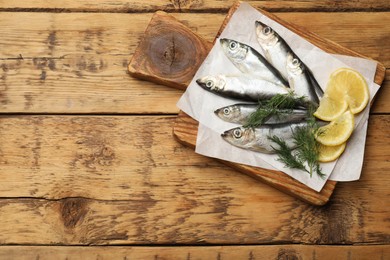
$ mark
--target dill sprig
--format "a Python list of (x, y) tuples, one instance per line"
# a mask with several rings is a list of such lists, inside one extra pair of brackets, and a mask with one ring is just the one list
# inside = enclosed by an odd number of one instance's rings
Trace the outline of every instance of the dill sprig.
[(294, 141), (297, 146), (297, 150), (296, 155), (300, 160), (306, 162), (309, 169), (307, 171), (312, 177), (313, 172), (316, 172), (321, 178), (325, 177), (321, 170), (318, 160), (319, 154), (319, 143), (316, 141), (315, 136), (318, 130), (318, 124), (315, 122), (309, 121), (307, 126), (298, 128), (296, 130), (293, 134)]
[(278, 94), (268, 100), (263, 101), (259, 101), (259, 105), (255, 112), (250, 115), (244, 127), (257, 127), (264, 123), (270, 116), (281, 116), (282, 113), (292, 113), (293, 109), (299, 106), (305, 106), (308, 110), (308, 120), (306, 126), (297, 128), (293, 133), (293, 138), (296, 148), (292, 150), (285, 141), (276, 136), (268, 136), (268, 138), (276, 144), (273, 148), (278, 156), (277, 160), (283, 163), (287, 167), (301, 170), (307, 172), (312, 177), (313, 172), (323, 179), (325, 175), (321, 170), (318, 160), (319, 154), (319, 144), (314, 137), (319, 134), (319, 127), (313, 114), (316, 109), (314, 105), (305, 101), (304, 97), (296, 97), (292, 91), (287, 94)]
[(252, 113), (248, 118), (247, 123), (243, 126), (247, 128), (256, 127), (264, 123), (265, 120), (272, 116), (279, 116), (283, 113), (287, 113), (298, 106), (304, 104), (304, 97), (298, 97), (293, 94), (293, 92), (286, 94), (278, 94), (270, 99), (262, 101), (259, 101), (259, 105), (255, 112)]
[(324, 178), (325, 176), (321, 169), (320, 165), (318, 161), (319, 153), (319, 143), (316, 141), (315, 136), (321, 134), (319, 131), (319, 126), (316, 120), (313, 115), (313, 109), (311, 106), (308, 111), (309, 115), (309, 118), (306, 126), (297, 128), (293, 133), (293, 140), (297, 148), (292, 149), (288, 146), (284, 140), (282, 140), (276, 136), (269, 136), (268, 138), (279, 146), (279, 148), (273, 147), (273, 148), (278, 156), (278, 161), (284, 163), (286, 167), (291, 168), (302, 170), (308, 173), (311, 178), (314, 171), (319, 177)]
[(286, 167), (291, 168), (299, 169), (305, 171), (307, 171), (303, 161), (302, 162), (300, 157), (294, 156), (291, 150), (287, 145), (285, 141), (274, 135), (274, 136), (267, 137), (272, 141), (275, 142), (279, 147), (280, 148), (273, 147), (275, 146), (272, 147), (280, 157), (277, 160), (283, 163)]

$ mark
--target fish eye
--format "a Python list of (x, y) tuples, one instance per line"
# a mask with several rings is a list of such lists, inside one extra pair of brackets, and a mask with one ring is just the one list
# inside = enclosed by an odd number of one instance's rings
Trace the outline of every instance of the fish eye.
[(242, 134), (242, 133), (241, 129), (238, 128), (234, 130), (233, 133), (234, 138), (238, 139), (241, 138)]
[(292, 61), (292, 63), (294, 66), (298, 66), (300, 63), (298, 59), (296, 58), (295, 57)]
[(229, 108), (224, 108), (223, 111), (224, 115), (229, 115), (230, 113), (230, 112)]
[(208, 88), (212, 88), (214, 86), (214, 82), (210, 80), (208, 80), (207, 82), (206, 80), (206, 85)]
[(230, 41), (229, 48), (233, 50), (237, 48), (238, 46), (238, 44), (236, 42), (232, 41), (231, 43)]
[(264, 27), (263, 30), (262, 30), (265, 35), (269, 35), (272, 31), (273, 30), (269, 27)]

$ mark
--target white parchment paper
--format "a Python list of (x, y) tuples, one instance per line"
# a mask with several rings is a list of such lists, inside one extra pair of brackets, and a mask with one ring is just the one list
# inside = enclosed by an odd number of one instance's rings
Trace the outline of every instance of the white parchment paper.
[[(236, 103), (239, 101), (217, 96), (203, 89), (196, 84), (195, 80), (202, 76), (219, 74), (234, 75), (242, 74), (228, 59), (224, 54), (218, 40), (194, 77), (186, 91), (177, 104), (179, 108), (199, 122), (196, 152), (208, 156), (268, 169), (278, 170), (282, 171), (315, 190), (320, 191), (328, 178), (335, 180), (357, 180), (360, 176), (364, 152), (364, 147), (369, 107), (355, 119), (356, 129), (349, 141), (345, 153), (338, 161), (322, 164), (322, 169), (327, 177), (322, 179), (315, 175), (311, 176), (298, 170), (284, 168), (283, 164), (277, 161), (277, 156), (253, 152), (234, 147), (223, 140), (220, 136), (224, 131), (238, 126), (222, 121), (212, 112), (221, 107)], [(350, 67), (360, 72), (369, 83), (371, 99), (379, 88), (373, 82), (376, 69), (376, 63), (369, 60), (345, 56), (328, 54), (294, 33), (259, 12), (246, 3), (242, 3), (230, 20), (220, 37), (233, 39), (247, 44), (262, 53), (261, 47), (257, 44), (255, 29), (255, 21), (259, 20), (270, 26), (281, 35), (294, 51), (311, 70), (322, 88), (325, 89), (330, 74), (337, 69), (343, 67)]]

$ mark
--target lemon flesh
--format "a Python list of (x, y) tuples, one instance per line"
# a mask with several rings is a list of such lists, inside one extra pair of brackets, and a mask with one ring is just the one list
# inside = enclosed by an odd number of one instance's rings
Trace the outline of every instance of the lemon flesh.
[(340, 155), (344, 152), (346, 145), (346, 143), (342, 143), (342, 144), (335, 146), (327, 146), (320, 144), (319, 147), (319, 159), (318, 157), (319, 162), (330, 162), (335, 160), (340, 157)]
[(347, 103), (352, 113), (356, 114), (362, 111), (367, 105), (369, 101), (369, 91), (367, 83), (363, 76), (361, 74), (354, 70), (346, 68), (341, 68), (332, 73), (328, 82), (326, 92), (329, 96), (336, 100), (344, 99)]
[(325, 93), (323, 97), (320, 101), (320, 104), (318, 108), (314, 114), (314, 116), (322, 120), (327, 121), (331, 121), (335, 119), (345, 112), (348, 108), (348, 104), (346, 100), (344, 99), (335, 98)]
[(348, 140), (352, 133), (354, 128), (354, 116), (350, 110), (348, 110), (325, 126), (320, 127), (316, 136), (316, 139), (320, 144), (328, 146), (335, 146), (340, 145)]

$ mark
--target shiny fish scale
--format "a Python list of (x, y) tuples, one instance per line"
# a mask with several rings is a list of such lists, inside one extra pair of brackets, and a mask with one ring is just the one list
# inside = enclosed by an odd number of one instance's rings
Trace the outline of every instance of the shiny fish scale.
[[(259, 105), (255, 104), (236, 104), (220, 108), (213, 112), (219, 117), (219, 118), (227, 122), (239, 124), (244, 125), (246, 124), (248, 119), (252, 113), (256, 112)], [(282, 109), (278, 110), (277, 114), (269, 117), (264, 120), (263, 124), (277, 124), (298, 122), (307, 119), (308, 115), (307, 110), (299, 109), (287, 110), (289, 109)]]
[(279, 149), (280, 147), (275, 143), (270, 140), (269, 141), (269, 137), (276, 136), (285, 141), (288, 147), (292, 149), (296, 147), (295, 143), (293, 139), (293, 134), (295, 130), (299, 127), (304, 127), (308, 125), (306, 122), (286, 124), (274, 125), (263, 125), (257, 128), (249, 128), (239, 127), (231, 129), (226, 131), (221, 135), (224, 140), (233, 145), (240, 148), (257, 152), (272, 154), (276, 152), (274, 148)]
[(294, 91), (297, 96), (303, 96), (314, 105), (318, 106), (319, 102), (319, 98), (312, 84), (312, 80), (309, 75), (309, 71), (307, 70), (305, 65), (292, 53), (288, 53), (287, 60), (287, 70), (289, 82), (291, 87)]
[(293, 89), (297, 96), (305, 96), (307, 100), (317, 106), (319, 102), (319, 99), (323, 96), (323, 92), (314, 76), (305, 64), (294, 53), (284, 39), (270, 27), (260, 21), (256, 21), (256, 29), (257, 39), (265, 54), (266, 59), (281, 73), (284, 78), (287, 78), (291, 89)]
[(214, 76), (207, 76), (200, 78), (196, 81), (198, 85), (207, 90), (215, 94), (225, 97), (243, 100), (248, 101), (252, 101), (256, 102), (262, 100), (269, 99), (278, 94), (289, 94), (289, 89), (266, 80), (249, 75), (233, 76), (219, 75)]
[(266, 58), (281, 74), (286, 80), (288, 79), (287, 68), (286, 69), (287, 59), (287, 55), (291, 50), (285, 41), (275, 32), (271, 28), (264, 24), (256, 20), (256, 27), (257, 39), (264, 52)]
[[(288, 87), (288, 83), (280, 74), (261, 54), (251, 47), (245, 44), (229, 39), (221, 39), (220, 41), (223, 50), (225, 54), (229, 59), (241, 72), (258, 76), (270, 81), (276, 84), (281, 85)], [(233, 44), (236, 47), (232, 48)]]

